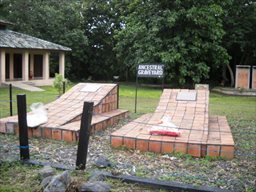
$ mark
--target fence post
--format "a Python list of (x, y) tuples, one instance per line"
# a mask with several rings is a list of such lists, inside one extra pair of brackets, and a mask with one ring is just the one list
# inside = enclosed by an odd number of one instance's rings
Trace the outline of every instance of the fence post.
[(13, 114), (13, 110), (12, 101), (13, 103), (12, 96), (12, 84), (9, 84), (9, 95), (10, 109), (10, 116), (14, 115)]
[(86, 161), (88, 149), (89, 140), (91, 127), (91, 122), (93, 110), (93, 102), (84, 102), (82, 118), (81, 119), (81, 124), (80, 128), (78, 145), (77, 156), (76, 165), (76, 169), (83, 170), (86, 168)]
[(119, 76), (113, 76), (113, 82), (116, 83), (117, 87), (117, 110), (119, 107)]
[(20, 156), (21, 160), (29, 160), (30, 158), (29, 152), (28, 135), (27, 118), (26, 101), (26, 95), (24, 94), (19, 94), (21, 95), (17, 95), (17, 100), (18, 118), (19, 133), (20, 149)]

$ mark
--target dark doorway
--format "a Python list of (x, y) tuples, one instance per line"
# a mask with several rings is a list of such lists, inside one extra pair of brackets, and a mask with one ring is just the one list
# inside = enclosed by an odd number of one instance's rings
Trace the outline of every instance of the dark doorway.
[(36, 54), (35, 56), (34, 54), (34, 77), (37, 78), (42, 78), (43, 76), (43, 55)]
[(14, 69), (14, 78), (17, 79), (22, 79), (22, 54), (14, 54), (14, 67), (13, 65)]
[(10, 79), (10, 54), (6, 54), (6, 62), (5, 71), (6, 79)]

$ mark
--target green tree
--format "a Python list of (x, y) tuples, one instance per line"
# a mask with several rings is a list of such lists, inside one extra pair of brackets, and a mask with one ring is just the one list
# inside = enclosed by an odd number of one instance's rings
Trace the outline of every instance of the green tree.
[[(107, 80), (112, 79), (113, 75), (119, 75), (123, 79), (134, 80), (135, 72), (135, 66), (140, 63), (151, 62), (161, 62), (166, 64), (166, 79), (170, 82), (176, 81), (181, 84), (202, 82), (208, 79), (220, 81), (222, 77), (227, 82), (234, 82), (235, 64), (254, 64), (256, 57), (256, 17), (255, 0), (176, 0), (172, 1), (166, 0), (80, 0), (46, 0), (42, 1), (26, 0), (0, 0), (0, 18), (6, 19), (15, 24), (12, 29), (22, 32), (50, 41), (71, 47), (72, 51), (67, 58), (66, 75), (69, 79), (87, 79), (89, 75), (95, 80)], [(228, 68), (230, 73), (226, 73)]]
[(112, 2), (108, 0), (103, 1), (99, 0), (94, 1), (90, 0), (79, 1), (75, 0), (58, 0), (54, 1), (50, 0), (38, 1), (28, 0), (5, 0), (5, 3), (2, 3), (5, 11), (11, 13), (6, 16), (6, 18), (16, 24), (13, 29), (22, 32), (57, 43), (63, 44), (72, 48), (72, 52), (70, 54), (70, 60), (66, 74), (70, 79), (78, 79), (76, 80), (87, 79), (89, 75), (96, 80), (103, 80), (112, 79), (113, 75), (117, 75), (119, 73), (116, 56), (113, 50), (116, 41), (113, 38), (113, 31), (118, 27), (117, 22), (117, 16), (114, 11)]
[[(223, 66), (223, 78), (224, 82), (230, 82), (232, 87), (234, 84), (234, 72), (237, 65), (255, 65), (256, 55), (256, 2), (249, 0), (232, 0), (231, 6), (226, 7), (224, 18), (223, 16), (224, 29), (226, 33), (223, 40), (223, 46), (227, 49), (229, 54), (232, 58), (229, 64)], [(227, 73), (227, 68), (230, 73)]]
[(130, 72), (134, 71), (136, 64), (147, 62), (162, 62), (166, 64), (168, 73), (167, 77), (169, 80), (177, 78), (180, 84), (187, 82), (192, 82), (197, 83), (209, 77), (209, 72), (211, 68), (217, 68), (224, 64), (228, 63), (229, 57), (226, 50), (222, 45), (222, 39), (225, 32), (223, 29), (222, 18), (223, 10), (221, 1), (210, 1), (186, 0), (182, 1), (178, 0), (174, 1), (161, 0), (163, 1), (149, 0), (141, 1), (135, 0), (129, 3), (128, 8), (128, 15), (123, 17), (124, 26), (122, 30), (116, 32), (117, 43), (115, 49), (119, 58), (123, 58), (123, 62), (126, 69)]
[(113, 3), (108, 0), (87, 0), (85, 4), (85, 9), (83, 13), (85, 18), (84, 23), (84, 27), (85, 33), (88, 38), (88, 43), (89, 45), (86, 50), (86, 54), (88, 58), (88, 69), (90, 74), (94, 80), (103, 80), (112, 79), (113, 75), (118, 75), (119, 71), (116, 56), (113, 50), (116, 42), (113, 37), (115, 29), (119, 29), (118, 18), (115, 11), (113, 7)]
[(53, 87), (57, 89), (59, 95), (60, 97), (63, 92), (63, 88), (65, 88), (62, 86), (68, 86), (69, 82), (68, 79), (64, 78), (63, 75), (56, 73), (55, 74), (55, 79), (54, 77)]
[(87, 67), (83, 66), (85, 62), (86, 58), (85, 49), (88, 45), (88, 39), (85, 34), (83, 29), (84, 17), (82, 16), (83, 8), (81, 1), (71, 0), (57, 0), (53, 1), (49, 0), (42, 1), (24, 0), (5, 0), (2, 4), (4, 12), (9, 14), (2, 15), (8, 20), (15, 24), (13, 27), (14, 30), (21, 32), (56, 43), (58, 43), (72, 48), (72, 51), (69, 56), (70, 60), (67, 60), (66, 65), (66, 76), (72, 79), (76, 78), (80, 78), (87, 73), (88, 75)]

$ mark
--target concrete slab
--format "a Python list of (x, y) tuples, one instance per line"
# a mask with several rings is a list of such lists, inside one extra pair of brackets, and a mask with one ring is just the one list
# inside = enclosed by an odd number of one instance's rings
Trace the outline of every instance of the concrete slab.
[(95, 92), (103, 85), (100, 84), (96, 85), (88, 84), (87, 84), (79, 91), (84, 92)]
[(178, 101), (195, 101), (196, 99), (197, 94), (196, 92), (192, 92), (182, 91), (178, 93), (176, 99)]
[(13, 87), (17, 87), (16, 88), (25, 90), (33, 92), (39, 92), (44, 91), (44, 90), (35, 86), (21, 82), (19, 82), (15, 81), (17, 82), (5, 83), (3, 84), (7, 85), (12, 84)]

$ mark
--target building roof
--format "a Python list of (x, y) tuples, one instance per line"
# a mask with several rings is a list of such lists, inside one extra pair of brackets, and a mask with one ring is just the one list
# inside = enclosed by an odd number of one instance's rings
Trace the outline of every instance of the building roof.
[(0, 30), (0, 48), (9, 48), (28, 49), (41, 49), (45, 50), (62, 51), (70, 51), (72, 50), (68, 47), (67, 47), (57, 44), (47, 41), (34, 37), (24, 34), (12, 31), (12, 30), (11, 30), (4, 29)]

